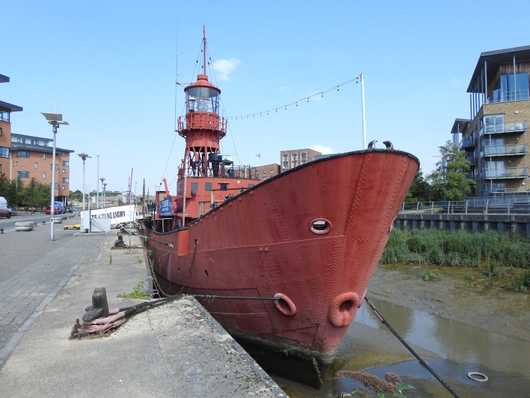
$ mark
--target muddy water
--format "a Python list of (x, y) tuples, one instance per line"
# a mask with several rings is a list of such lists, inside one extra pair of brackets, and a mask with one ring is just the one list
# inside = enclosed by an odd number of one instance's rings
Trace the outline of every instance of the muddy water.
[[(530, 330), (528, 340), (507, 337), (456, 321), (441, 318), (425, 312), (378, 300), (372, 300), (393, 327), (425, 357), (431, 366), (463, 397), (523, 397), (530, 398)], [(415, 390), (405, 396), (410, 397), (442, 397), (449, 396), (432, 376), (408, 354), (405, 349), (379, 322), (369, 311), (367, 307), (363, 305), (342, 344), (334, 363), (324, 376), (324, 385), (318, 390), (303, 385), (280, 377), (276, 379), (291, 397), (337, 397), (363, 385), (348, 377), (333, 378), (334, 373), (339, 370), (354, 370), (367, 369), (370, 373), (383, 377), (386, 372), (394, 372), (402, 377), (403, 382), (414, 386)], [(490, 379), (484, 383), (479, 383), (469, 380), (466, 375), (471, 371), (479, 371), (486, 374)]]

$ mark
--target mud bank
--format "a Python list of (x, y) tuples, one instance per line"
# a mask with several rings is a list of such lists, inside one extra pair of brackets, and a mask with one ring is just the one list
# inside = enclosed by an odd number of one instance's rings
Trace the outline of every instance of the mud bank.
[[(458, 267), (443, 267), (423, 265), (385, 265), (379, 267), (369, 285), (369, 296), (425, 312), (451, 320), (455, 320), (496, 333), (506, 336), (530, 341), (530, 294), (510, 292), (497, 287), (474, 286), (470, 281), (474, 275), (479, 274), (481, 270)], [(435, 274), (434, 280), (423, 280), (426, 270)]]

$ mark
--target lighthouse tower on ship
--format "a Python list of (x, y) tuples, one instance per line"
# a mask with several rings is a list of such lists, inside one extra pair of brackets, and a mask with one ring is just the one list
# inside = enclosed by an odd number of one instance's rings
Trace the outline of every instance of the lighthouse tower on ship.
[(225, 135), (227, 131), (227, 121), (219, 115), (219, 103), (221, 90), (210, 82), (207, 75), (207, 42), (205, 30), (203, 27), (202, 50), (202, 73), (197, 76), (197, 80), (184, 88), (186, 105), (186, 113), (185, 118), (179, 117), (177, 131), (186, 141), (185, 154), (178, 172), (177, 189), (177, 201), (176, 210), (183, 220), (198, 218), (231, 196), (257, 184), (260, 180), (251, 178), (251, 171), (249, 167), (235, 167), (232, 161), (223, 156), (220, 152), (220, 141)]

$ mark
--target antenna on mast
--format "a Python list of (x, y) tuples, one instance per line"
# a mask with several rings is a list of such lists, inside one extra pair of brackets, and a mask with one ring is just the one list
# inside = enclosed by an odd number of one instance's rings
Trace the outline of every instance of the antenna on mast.
[(206, 32), (205, 25), (203, 25), (203, 34), (202, 43), (203, 63), (202, 67), (203, 71), (203, 74), (206, 75), (207, 57), (207, 45)]

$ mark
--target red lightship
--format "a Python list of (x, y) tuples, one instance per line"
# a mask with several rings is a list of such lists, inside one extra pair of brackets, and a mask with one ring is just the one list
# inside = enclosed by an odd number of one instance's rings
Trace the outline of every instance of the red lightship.
[(232, 334), (282, 350), (288, 350), (329, 363), (362, 302), (370, 278), (381, 256), (395, 217), (418, 168), (418, 161), (413, 155), (395, 150), (372, 149), (333, 155), (310, 162), (263, 181), (253, 177), (251, 169), (235, 166), (220, 153), (219, 143), (226, 133), (226, 122), (218, 114), (220, 90), (209, 82), (206, 72), (206, 38), (203, 37), (203, 65), (197, 81), (185, 87), (186, 105), (186, 120), (179, 119), (178, 132), (187, 141), (184, 158), (178, 172), (176, 197), (167, 191), (157, 192), (157, 206), (154, 216), (145, 221), (147, 255), (161, 290), (167, 294), (182, 293), (212, 295), (213, 299), (201, 301), (214, 317)]

